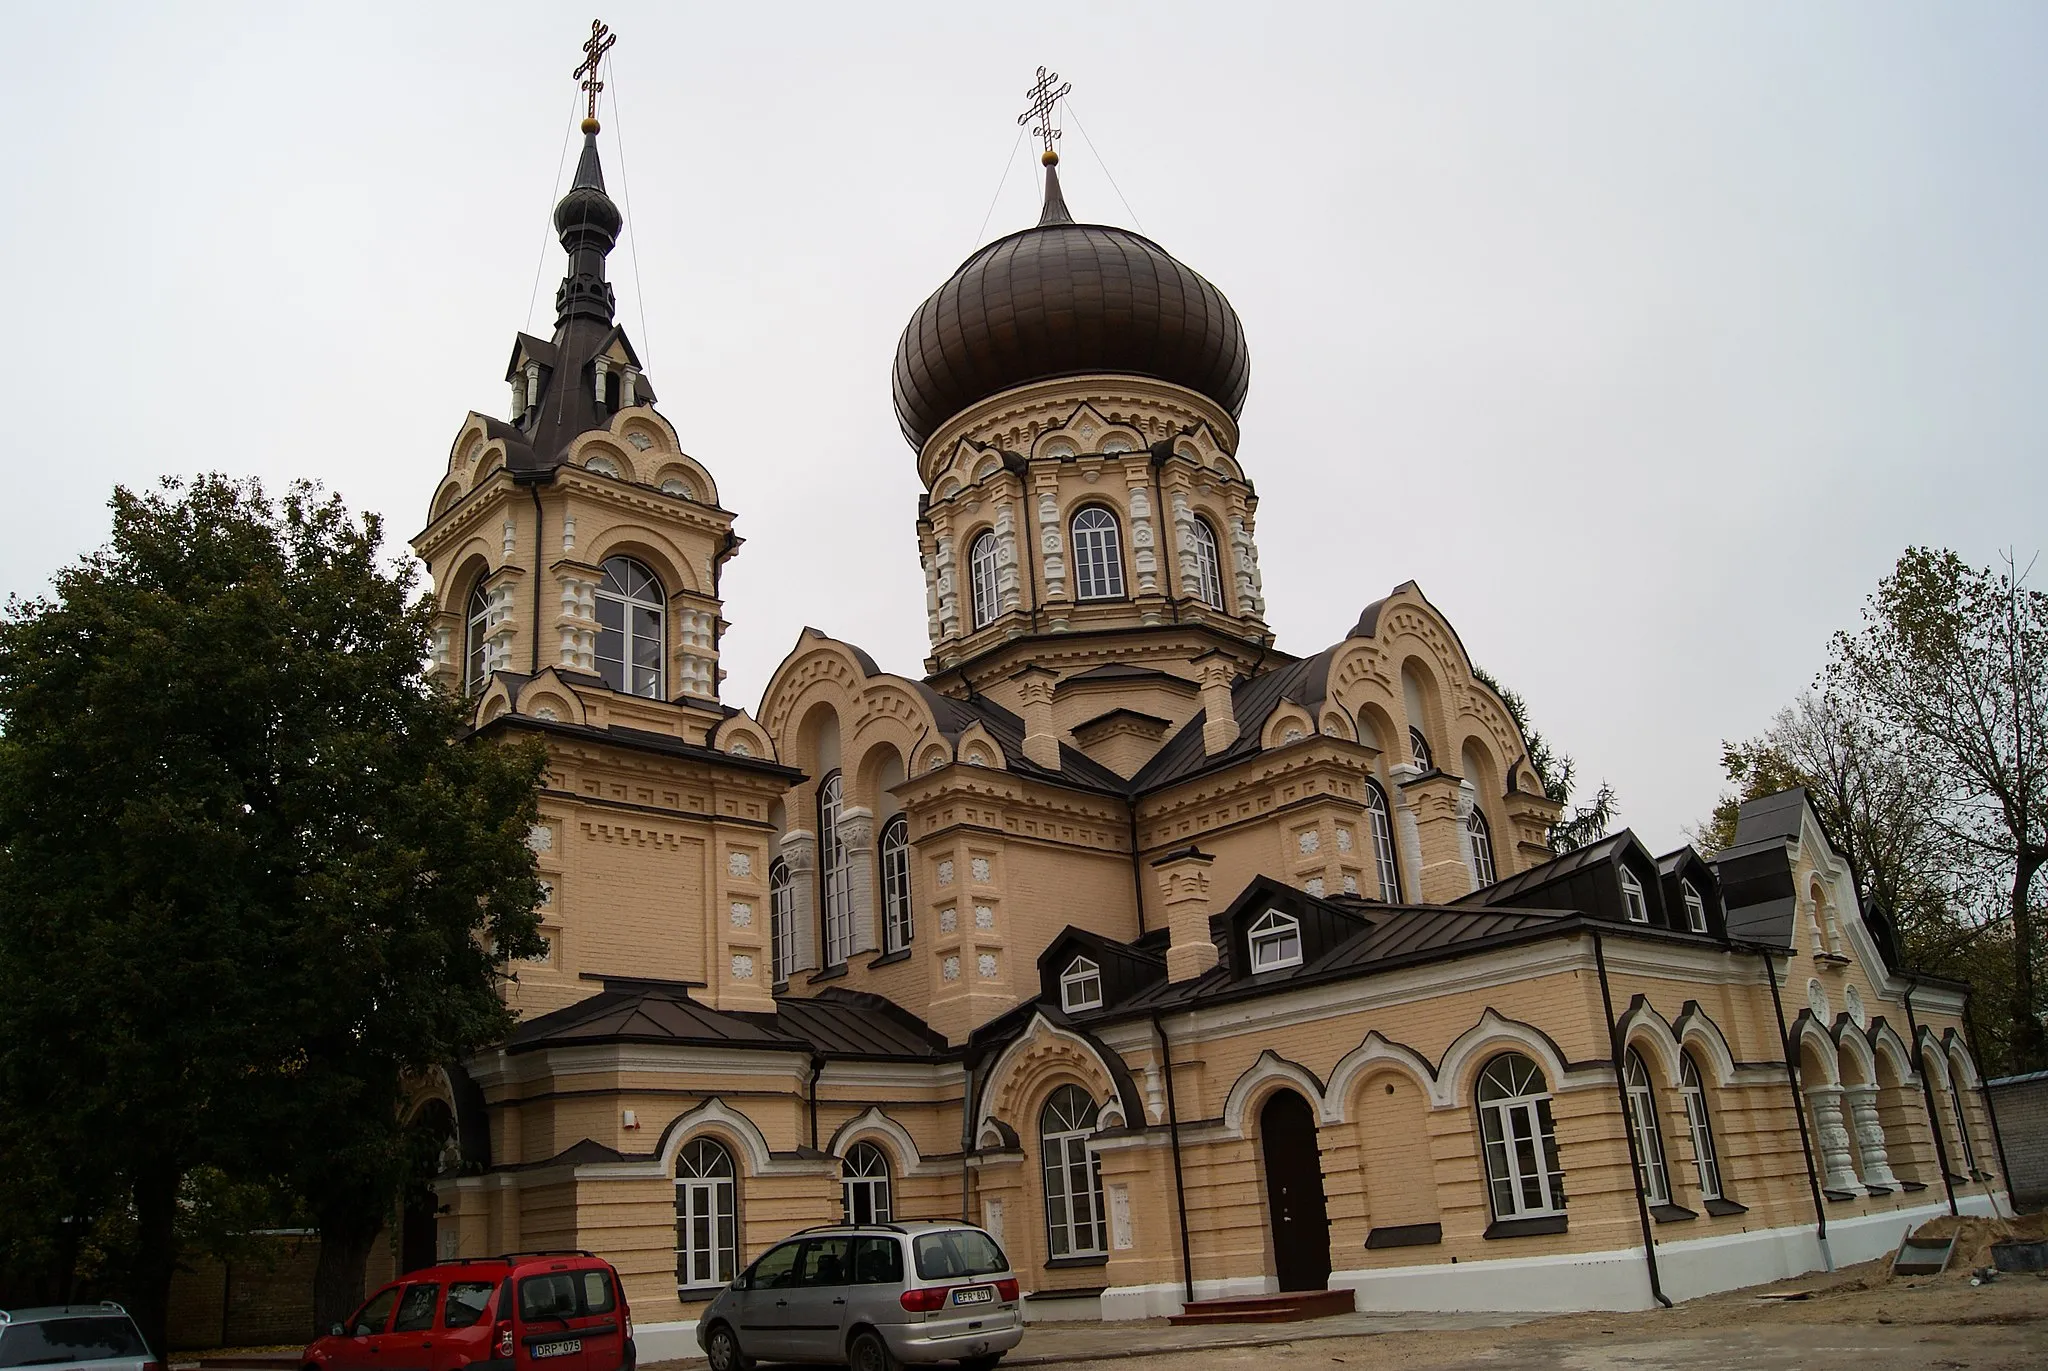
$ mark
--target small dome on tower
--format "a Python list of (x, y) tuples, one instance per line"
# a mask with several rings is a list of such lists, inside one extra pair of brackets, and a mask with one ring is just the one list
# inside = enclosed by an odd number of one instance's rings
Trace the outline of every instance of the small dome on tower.
[(1171, 382), (1207, 396), (1234, 418), (1240, 413), (1249, 385), (1249, 353), (1241, 321), (1218, 288), (1146, 237), (1118, 227), (1074, 223), (1061, 195), (1055, 166), (1048, 164), (1045, 208), (1038, 225), (997, 240), (975, 253), (914, 313), (899, 343), (892, 374), (895, 406), (903, 434), (919, 450), (946, 420), (993, 394), (1036, 381), (1087, 373), (1123, 373)]

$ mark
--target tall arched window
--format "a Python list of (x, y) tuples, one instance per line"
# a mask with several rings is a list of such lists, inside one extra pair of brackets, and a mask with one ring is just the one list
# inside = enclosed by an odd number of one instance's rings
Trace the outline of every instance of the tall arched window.
[(731, 1155), (716, 1141), (703, 1137), (685, 1145), (678, 1157), (676, 1183), (677, 1282), (680, 1288), (704, 1288), (730, 1282), (734, 1275), (737, 1244), (735, 1169)]
[(820, 787), (818, 800), (820, 900), (825, 966), (832, 967), (844, 965), (851, 951), (852, 935), (852, 915), (850, 881), (850, 855), (838, 832), (844, 804), (843, 776), (836, 771), (828, 775)]
[(770, 926), (773, 981), (777, 985), (787, 982), (795, 968), (794, 889), (788, 864), (779, 857), (770, 864)]
[(1206, 519), (1197, 516), (1190, 526), (1190, 536), (1197, 569), (1198, 595), (1202, 602), (1219, 611), (1226, 609), (1218, 541), (1215, 531)]
[(1631, 1126), (1635, 1134), (1639, 1188), (1645, 1200), (1652, 1205), (1668, 1204), (1670, 1199), (1668, 1176), (1654, 1090), (1641, 1053), (1632, 1049), (1626, 1054), (1624, 1071)]
[(1700, 1071), (1690, 1051), (1682, 1055), (1681, 1090), (1691, 1137), (1701, 1196), (1703, 1200), (1721, 1199), (1723, 1192), (1717, 1154)]
[(489, 676), (487, 636), (489, 625), (489, 600), (480, 578), (467, 603), (464, 669), (464, 694), (473, 696), (481, 693)]
[(663, 698), (665, 597), (662, 586), (647, 568), (628, 557), (612, 557), (603, 562), (603, 575), (594, 598), (599, 627), (595, 654), (598, 673), (613, 690), (650, 698)]
[(1376, 782), (1368, 780), (1366, 784), (1366, 808), (1369, 818), (1381, 899), (1388, 904), (1399, 904), (1401, 896), (1389, 807), (1385, 793)]
[(1120, 598), (1125, 594), (1119, 525), (1114, 515), (1101, 506), (1089, 506), (1078, 512), (1071, 523), (1077, 598), (1081, 600)]
[(1089, 1141), (1096, 1127), (1097, 1109), (1091, 1098), (1079, 1086), (1065, 1085), (1054, 1091), (1041, 1112), (1040, 1135), (1043, 1168), (1049, 1257), (1056, 1258), (1104, 1253), (1100, 1168)]
[(881, 1150), (872, 1144), (862, 1142), (853, 1144), (842, 1161), (842, 1196), (844, 1221), (850, 1224), (876, 1224), (890, 1222), (892, 1213), (890, 1176), (887, 1158)]
[(1477, 887), (1488, 887), (1497, 880), (1489, 827), (1483, 812), (1475, 804), (1465, 823), (1472, 873)]
[(993, 532), (985, 531), (972, 541), (968, 557), (971, 606), (973, 628), (977, 630), (990, 624), (998, 617), (1000, 610), (997, 557), (997, 541)]
[(1420, 728), (1412, 726), (1408, 730), (1412, 762), (1425, 773), (1434, 769), (1431, 751), (1426, 737)]
[(1551, 1112), (1551, 1097), (1540, 1069), (1526, 1056), (1511, 1051), (1492, 1058), (1479, 1079), (1477, 1092), (1487, 1177), (1495, 1219), (1519, 1218), (1563, 1213), (1566, 1201)]
[(910, 852), (907, 817), (899, 814), (888, 821), (883, 827), (878, 844), (883, 894), (885, 951), (893, 952), (908, 947), (912, 940), (914, 931), (911, 891)]

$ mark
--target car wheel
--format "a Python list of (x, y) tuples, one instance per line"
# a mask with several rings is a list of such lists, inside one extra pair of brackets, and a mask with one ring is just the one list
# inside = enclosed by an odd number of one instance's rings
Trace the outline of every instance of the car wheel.
[(993, 1371), (1002, 1358), (1003, 1353), (962, 1358), (959, 1363), (962, 1371)]
[(863, 1330), (853, 1338), (849, 1348), (849, 1371), (898, 1371), (898, 1362), (881, 1336), (872, 1330)]
[(711, 1371), (750, 1371), (754, 1364), (752, 1360), (744, 1354), (734, 1333), (728, 1325), (720, 1323), (711, 1330), (707, 1340), (706, 1355)]

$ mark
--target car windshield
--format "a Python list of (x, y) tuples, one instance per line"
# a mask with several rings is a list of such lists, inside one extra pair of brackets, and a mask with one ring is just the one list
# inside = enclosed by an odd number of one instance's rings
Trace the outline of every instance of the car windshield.
[(117, 1314), (60, 1318), (13, 1324), (0, 1329), (0, 1368), (26, 1367), (120, 1358), (145, 1358), (149, 1355), (136, 1327), (127, 1316)]
[(997, 1244), (983, 1232), (972, 1228), (928, 1233), (917, 1237), (914, 1243), (915, 1262), (920, 1278), (928, 1280), (993, 1274), (1008, 1270), (1007, 1259)]

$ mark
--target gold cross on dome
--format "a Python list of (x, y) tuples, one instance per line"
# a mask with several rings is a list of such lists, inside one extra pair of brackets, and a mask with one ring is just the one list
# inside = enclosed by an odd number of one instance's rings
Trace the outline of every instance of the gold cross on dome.
[(1061, 130), (1052, 124), (1053, 111), (1058, 101), (1071, 91), (1071, 82), (1061, 82), (1057, 73), (1050, 73), (1041, 65), (1037, 70), (1037, 80), (1025, 93), (1032, 104), (1016, 121), (1021, 125), (1037, 120), (1037, 126), (1031, 129), (1032, 134), (1043, 140), (1045, 157), (1054, 157), (1054, 143), (1061, 135)]
[(588, 96), (587, 117), (594, 119), (597, 96), (605, 84), (597, 78), (601, 61), (617, 39), (602, 21), (594, 18), (589, 39), (582, 45), (586, 56), (584, 62), (572, 73)]

